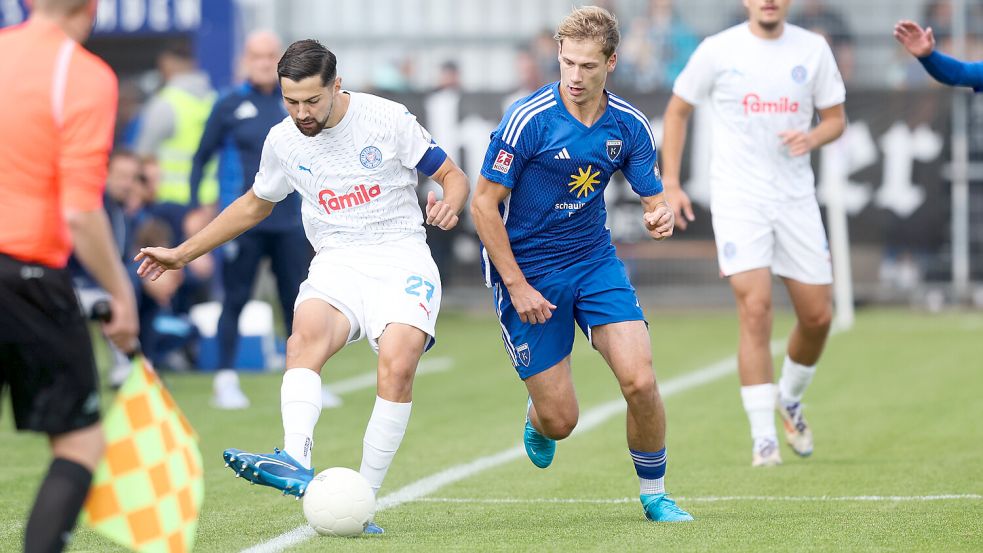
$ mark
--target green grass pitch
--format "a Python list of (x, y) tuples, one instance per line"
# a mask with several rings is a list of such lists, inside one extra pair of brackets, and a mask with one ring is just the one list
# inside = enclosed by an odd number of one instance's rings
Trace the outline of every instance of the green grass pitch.
[[(558, 444), (557, 459), (547, 471), (535, 468), (523, 455), (436, 489), (424, 497), (381, 510), (376, 518), (386, 535), (350, 539), (312, 538), (290, 547), (289, 551), (869, 551), (983, 551), (983, 312), (933, 315), (893, 310), (860, 311), (854, 329), (833, 336), (805, 401), (817, 442), (813, 458), (798, 459), (783, 445), (783, 467), (751, 469), (749, 428), (741, 406), (735, 373), (667, 395), (669, 462), (667, 488), (698, 520), (690, 524), (655, 525), (644, 520), (637, 498), (637, 482), (626, 448), (622, 412)], [(438, 340), (415, 383), (413, 418), (379, 498), (441, 471), (513, 448), (520, 443), (526, 392), (505, 359), (498, 324), (491, 316), (443, 313), (438, 328)], [(264, 543), (304, 524), (299, 502), (234, 478), (220, 458), (225, 447), (267, 451), (280, 444), (279, 373), (246, 374), (241, 381), (254, 406), (234, 413), (210, 408), (211, 374), (163, 375), (200, 436), (206, 471), (206, 500), (200, 520), (197, 552), (230, 552)], [(650, 319), (657, 375), (664, 384), (735, 354), (737, 325), (732, 312), (654, 313)], [(20, 551), (25, 516), (49, 457), (43, 437), (13, 432), (8, 398), (4, 400), (0, 437), (4, 454), (0, 480), (0, 551)], [(373, 387), (346, 391), (342, 408), (323, 411), (315, 434), (315, 467), (359, 466), (362, 434), (374, 400)], [(619, 397), (614, 377), (581, 336), (572, 360), (582, 415)], [(341, 352), (324, 370), (326, 383), (345, 381), (375, 369), (375, 357), (363, 342)], [(79, 528), (69, 551), (120, 551), (87, 529)], [(788, 313), (777, 315), (775, 337), (786, 335), (792, 323)]]

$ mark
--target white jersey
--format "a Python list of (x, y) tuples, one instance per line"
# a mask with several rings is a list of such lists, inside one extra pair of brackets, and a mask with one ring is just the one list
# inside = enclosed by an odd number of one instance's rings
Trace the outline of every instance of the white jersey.
[(694, 53), (674, 84), (673, 94), (696, 106), (709, 97), (713, 116), (710, 171), (711, 203), (722, 197), (774, 201), (796, 199), (814, 195), (814, 177), (808, 155), (791, 157), (778, 134), (788, 130), (808, 131), (811, 127), (815, 110), (836, 106), (845, 102), (845, 88), (828, 44), (822, 36), (786, 22), (782, 37), (770, 40), (759, 38), (752, 34), (746, 22), (706, 38)]
[(423, 220), (416, 192), (418, 182), (416, 165), (433, 144), (429, 134), (403, 105), (370, 94), (346, 92), (351, 95), (348, 110), (340, 122), (312, 137), (302, 134), (289, 116), (271, 129), (264, 143), (260, 165), (252, 189), (259, 198), (278, 203), (294, 190), (301, 195), (303, 223), (307, 237), (317, 251), (327, 248), (355, 247), (390, 242), (406, 237), (415, 237), (425, 244)]

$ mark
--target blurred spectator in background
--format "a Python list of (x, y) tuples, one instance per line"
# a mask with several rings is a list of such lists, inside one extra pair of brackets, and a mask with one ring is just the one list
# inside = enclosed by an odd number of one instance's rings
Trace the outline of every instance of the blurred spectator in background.
[(851, 82), (855, 65), (854, 38), (847, 20), (838, 9), (826, 4), (825, 0), (804, 0), (801, 9), (791, 22), (799, 26), (823, 36), (829, 43), (845, 83)]
[(679, 16), (674, 8), (672, 0), (649, 0), (645, 13), (632, 19), (628, 25), (620, 51), (621, 55), (619, 62), (627, 69), (620, 73), (622, 83), (631, 86), (642, 92), (649, 92), (658, 89), (668, 89), (681, 71), (692, 53), (699, 44), (699, 38)]
[(416, 73), (416, 67), (413, 56), (401, 54), (392, 57), (375, 65), (372, 71), (370, 90), (374, 92), (383, 94), (404, 93), (413, 91), (415, 87), (414, 81)]
[[(278, 296), (287, 333), (292, 329), (294, 302), (313, 255), (302, 224), (299, 195), (290, 195), (275, 206), (269, 217), (222, 247), (220, 252), (223, 295), (221, 315), (217, 327), (219, 367), (214, 380), (212, 405), (220, 409), (241, 409), (249, 406), (249, 400), (241, 390), (235, 368), (237, 350), (240, 339), (238, 332), (240, 315), (251, 297), (260, 262), (264, 258), (270, 258), (272, 272), (276, 278)], [(258, 171), (263, 145), (269, 130), (287, 116), (277, 79), (277, 64), (283, 47), (277, 36), (267, 31), (255, 31), (246, 38), (241, 61), (246, 80), (217, 101), (209, 116), (199, 145), (193, 159), (190, 181), (190, 206), (198, 208), (198, 192), (206, 167), (220, 150), (223, 158), (219, 175), (219, 210), (224, 209), (252, 187), (254, 177)], [(340, 405), (340, 399), (326, 392), (323, 406)], [(206, 206), (209, 218), (214, 211), (214, 206)]]
[[(135, 273), (136, 264), (132, 274), (137, 290), (137, 302), (140, 321), (140, 342), (145, 355), (157, 369), (184, 371), (193, 369), (197, 355), (198, 331), (178, 305), (178, 294), (187, 274), (184, 270), (170, 272), (166, 277), (153, 281), (138, 278)], [(148, 216), (138, 226), (134, 240), (134, 247), (138, 250), (144, 247), (168, 247), (175, 244), (173, 230), (170, 224), (158, 217)]]
[[(209, 218), (200, 213), (188, 215), (191, 200), (189, 184), (193, 157), (199, 145), (206, 121), (215, 99), (207, 74), (197, 69), (191, 46), (184, 40), (168, 42), (156, 59), (163, 86), (148, 102), (141, 114), (134, 150), (148, 163), (147, 176), (151, 189), (155, 191), (154, 202), (147, 207), (151, 214), (169, 224), (174, 241), (180, 241), (184, 236), (192, 234), (207, 223)], [(207, 299), (214, 270), (214, 262), (212, 256), (204, 256), (189, 266), (182, 288), (174, 302), (174, 310), (185, 313), (193, 303)], [(200, 186), (198, 200), (205, 204), (214, 204), (218, 195), (214, 164), (207, 169)]]
[(433, 92), (438, 92), (444, 90), (461, 91), (461, 79), (459, 66), (455, 61), (447, 60), (440, 65), (436, 85)]
[[(139, 158), (131, 151), (117, 149), (110, 155), (103, 202), (110, 225), (111, 232), (122, 263), (127, 266), (136, 253), (133, 247), (135, 226), (137, 222), (137, 216), (143, 205), (142, 178), (142, 167)], [(97, 305), (107, 300), (109, 295), (74, 256), (69, 261), (68, 266), (83, 312), (90, 315), (96, 313)], [(112, 356), (113, 367), (109, 371), (108, 380), (110, 385), (115, 388), (120, 386), (128, 374), (131, 366), (126, 355), (113, 345), (112, 341), (106, 339)]]
[(544, 78), (536, 61), (534, 53), (531, 45), (527, 45), (517, 49), (515, 57), (515, 72), (518, 83), (518, 88), (504, 98), (502, 106), (502, 112), (503, 114), (512, 103), (531, 94), (543, 86), (547, 82)]
[(534, 36), (531, 45), (531, 50), (540, 75), (546, 83), (553, 82), (559, 80), (559, 72), (558, 59), (559, 53), (558, 44), (553, 35), (553, 31), (548, 29), (544, 29)]
[[(173, 204), (174, 211), (182, 215), (175, 220), (183, 219), (183, 209), (191, 203), (189, 181), (193, 157), (201, 138), (206, 120), (215, 100), (215, 94), (210, 85), (207, 74), (197, 69), (190, 45), (184, 41), (175, 41), (167, 44), (158, 57), (158, 67), (164, 86), (150, 99), (142, 113), (135, 148), (140, 157), (156, 160), (160, 170), (160, 180), (156, 184), (156, 199), (159, 204)], [(212, 168), (199, 192), (201, 203), (213, 204), (217, 196), (217, 185)], [(172, 225), (180, 233), (180, 224)]]

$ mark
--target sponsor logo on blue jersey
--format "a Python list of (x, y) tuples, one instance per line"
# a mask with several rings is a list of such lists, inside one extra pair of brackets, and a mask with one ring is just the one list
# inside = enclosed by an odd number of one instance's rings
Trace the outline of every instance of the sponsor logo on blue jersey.
[(600, 175), (600, 171), (594, 171), (591, 164), (585, 169), (578, 167), (576, 175), (570, 175), (572, 181), (568, 184), (571, 193), (576, 195), (577, 198), (585, 197), (591, 194), (595, 189), (595, 185), (601, 184), (597, 177)]

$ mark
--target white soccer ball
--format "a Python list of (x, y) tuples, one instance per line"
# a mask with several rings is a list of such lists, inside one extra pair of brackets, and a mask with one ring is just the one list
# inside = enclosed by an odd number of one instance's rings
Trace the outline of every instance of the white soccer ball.
[(325, 470), (316, 475), (308, 486), (303, 496), (303, 512), (310, 526), (320, 535), (347, 537), (359, 535), (373, 518), (375, 511), (375, 496), (368, 481), (358, 472), (344, 467), (333, 467)]

